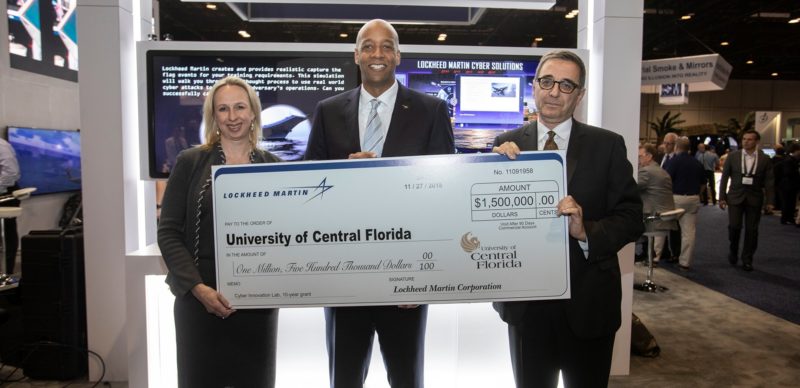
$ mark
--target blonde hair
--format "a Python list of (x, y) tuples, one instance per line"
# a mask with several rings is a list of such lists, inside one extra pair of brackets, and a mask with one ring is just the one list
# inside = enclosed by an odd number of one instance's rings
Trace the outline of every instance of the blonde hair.
[(242, 87), (247, 93), (251, 110), (254, 116), (252, 123), (253, 129), (250, 131), (249, 138), (252, 148), (256, 148), (262, 136), (261, 123), (261, 103), (255, 91), (247, 82), (240, 78), (235, 76), (228, 76), (216, 82), (209, 90), (203, 105), (203, 113), (205, 141), (202, 147), (209, 148), (221, 140), (214, 114), (214, 97), (219, 88), (229, 85)]

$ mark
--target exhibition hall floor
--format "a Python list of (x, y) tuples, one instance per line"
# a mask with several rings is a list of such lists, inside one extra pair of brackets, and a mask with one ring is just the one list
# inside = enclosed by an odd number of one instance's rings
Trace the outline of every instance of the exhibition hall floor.
[[(631, 357), (631, 375), (611, 377), (609, 387), (707, 387), (730, 386), (753, 387), (795, 387), (800, 378), (800, 326), (766, 313), (658, 267), (653, 277), (656, 283), (668, 287), (669, 291), (661, 293), (634, 292), (633, 310), (653, 334), (661, 348), (661, 356), (654, 358)], [(23, 381), (3, 384), (3, 387), (17, 388), (40, 387), (52, 388), (59, 387), (85, 388), (92, 387), (94, 383)], [(636, 284), (644, 280), (644, 268), (636, 264)], [(109, 385), (101, 384), (97, 387), (125, 388), (128, 384), (121, 382)], [(5, 367), (0, 372), (0, 377), (7, 378), (13, 368)], [(12, 379), (21, 377), (20, 372), (16, 372)], [(798, 300), (784, 302), (797, 304)]]

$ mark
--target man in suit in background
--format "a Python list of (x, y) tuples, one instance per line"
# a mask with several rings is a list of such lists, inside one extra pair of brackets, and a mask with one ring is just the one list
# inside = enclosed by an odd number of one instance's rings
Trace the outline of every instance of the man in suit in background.
[(675, 155), (675, 147), (678, 136), (675, 132), (670, 132), (665, 135), (662, 143), (664, 146), (664, 155), (661, 160), (660, 164), (662, 168), (666, 169), (666, 166)]
[[(639, 167), (637, 184), (643, 205), (643, 211), (644, 215), (649, 215), (655, 213), (660, 213), (675, 209), (672, 187), (672, 181), (670, 175), (655, 162), (654, 157), (657, 151), (653, 145), (649, 144), (639, 145), (638, 162)], [(659, 262), (666, 236), (655, 236), (653, 246), (647, 249), (653, 249), (655, 253), (653, 260), (654, 264)], [(673, 230), (677, 229), (676, 220), (670, 221), (658, 221), (654, 227), (658, 230)]]
[[(678, 262), (681, 249), (681, 236), (680, 227), (670, 230), (668, 238), (669, 245), (661, 249), (667, 253), (668, 252), (667, 261), (672, 262)], [(672, 160), (676, 155), (675, 149), (676, 143), (679, 137), (675, 132), (670, 132), (664, 135), (662, 144), (665, 150), (660, 162), (661, 167), (666, 170)]]
[[(744, 240), (741, 257), (743, 269), (748, 272), (753, 270), (753, 256), (757, 248), (758, 234), (758, 227), (760, 220), (762, 206), (766, 200), (766, 210), (771, 213), (773, 206), (773, 198), (774, 182), (773, 167), (768, 156), (758, 149), (760, 135), (757, 131), (749, 130), (742, 135), (742, 150), (732, 151), (725, 161), (720, 182), (719, 192), (720, 196), (719, 205), (722, 210), (728, 208), (729, 220), (729, 240), (730, 244), (729, 261), (732, 266), (737, 265), (742, 224), (744, 220)], [(730, 188), (727, 187), (730, 179)]]
[[(441, 154), (454, 154), (454, 138), (445, 101), (408, 89), (395, 80), (395, 68), (400, 62), (399, 40), (395, 29), (384, 20), (372, 20), (364, 25), (358, 33), (355, 51), (355, 62), (360, 67), (362, 86), (322, 101), (316, 106), (305, 158), (309, 160), (317, 160)], [(424, 339), (427, 311), (427, 305), (416, 306), (386, 306), (338, 307), (325, 309), (327, 342), (331, 388), (344, 388), (362, 387), (367, 375), (374, 333), (377, 332), (391, 388), (423, 388)]]
[[(556, 387), (560, 369), (567, 387), (595, 387), (607, 385), (611, 362), (615, 334), (621, 323), (621, 276), (616, 253), (627, 244), (636, 240), (643, 233), (642, 205), (622, 136), (607, 130), (583, 124), (573, 119), (572, 115), (585, 93), (586, 68), (578, 56), (568, 51), (553, 51), (542, 57), (536, 72), (534, 98), (538, 112), (537, 121), (498, 136), (495, 140), (493, 151), (514, 159), (520, 151), (559, 149), (566, 150), (567, 185), (568, 195), (557, 203), (558, 214), (568, 217), (571, 299), (563, 300), (495, 303), (495, 308), (508, 325), (512, 364), (517, 388)], [(528, 259), (534, 259), (535, 252), (530, 252)]]

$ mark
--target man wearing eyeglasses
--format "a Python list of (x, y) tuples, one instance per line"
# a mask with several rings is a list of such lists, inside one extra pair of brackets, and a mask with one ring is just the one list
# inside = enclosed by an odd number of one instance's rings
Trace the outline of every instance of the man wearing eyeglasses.
[(675, 147), (678, 136), (675, 132), (670, 132), (664, 135), (662, 144), (664, 145), (664, 154), (662, 159), (660, 163), (662, 168), (666, 169), (669, 163), (675, 155)]
[[(621, 323), (621, 280), (617, 252), (627, 244), (636, 240), (643, 233), (642, 204), (622, 136), (607, 130), (580, 123), (571, 117), (585, 93), (585, 66), (578, 56), (568, 51), (553, 51), (542, 57), (536, 72), (534, 99), (539, 114), (537, 121), (503, 134), (495, 139), (493, 151), (514, 159), (521, 151), (559, 149), (566, 150), (568, 195), (559, 202), (557, 207), (559, 214), (568, 217), (571, 299), (563, 300), (495, 303), (495, 308), (508, 326), (512, 363), (517, 387), (556, 387), (560, 369), (566, 387), (592, 387), (607, 386), (615, 334)], [(527, 252), (527, 259), (536, 260), (536, 252)]]

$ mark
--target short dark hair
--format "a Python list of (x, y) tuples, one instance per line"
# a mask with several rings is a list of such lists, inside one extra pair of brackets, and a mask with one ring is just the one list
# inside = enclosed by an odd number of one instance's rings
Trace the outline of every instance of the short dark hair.
[(761, 135), (755, 130), (751, 130), (753, 129), (745, 131), (742, 135), (742, 140), (746, 134), (753, 134), (756, 136), (756, 140), (760, 141), (761, 139)]
[(585, 88), (586, 73), (586, 69), (582, 59), (578, 55), (571, 51), (565, 50), (554, 50), (546, 54), (541, 58), (537, 67), (535, 76), (538, 78), (540, 75), (540, 70), (546, 62), (552, 59), (557, 59), (572, 62), (578, 66), (580, 71), (579, 80), (579, 88)]

